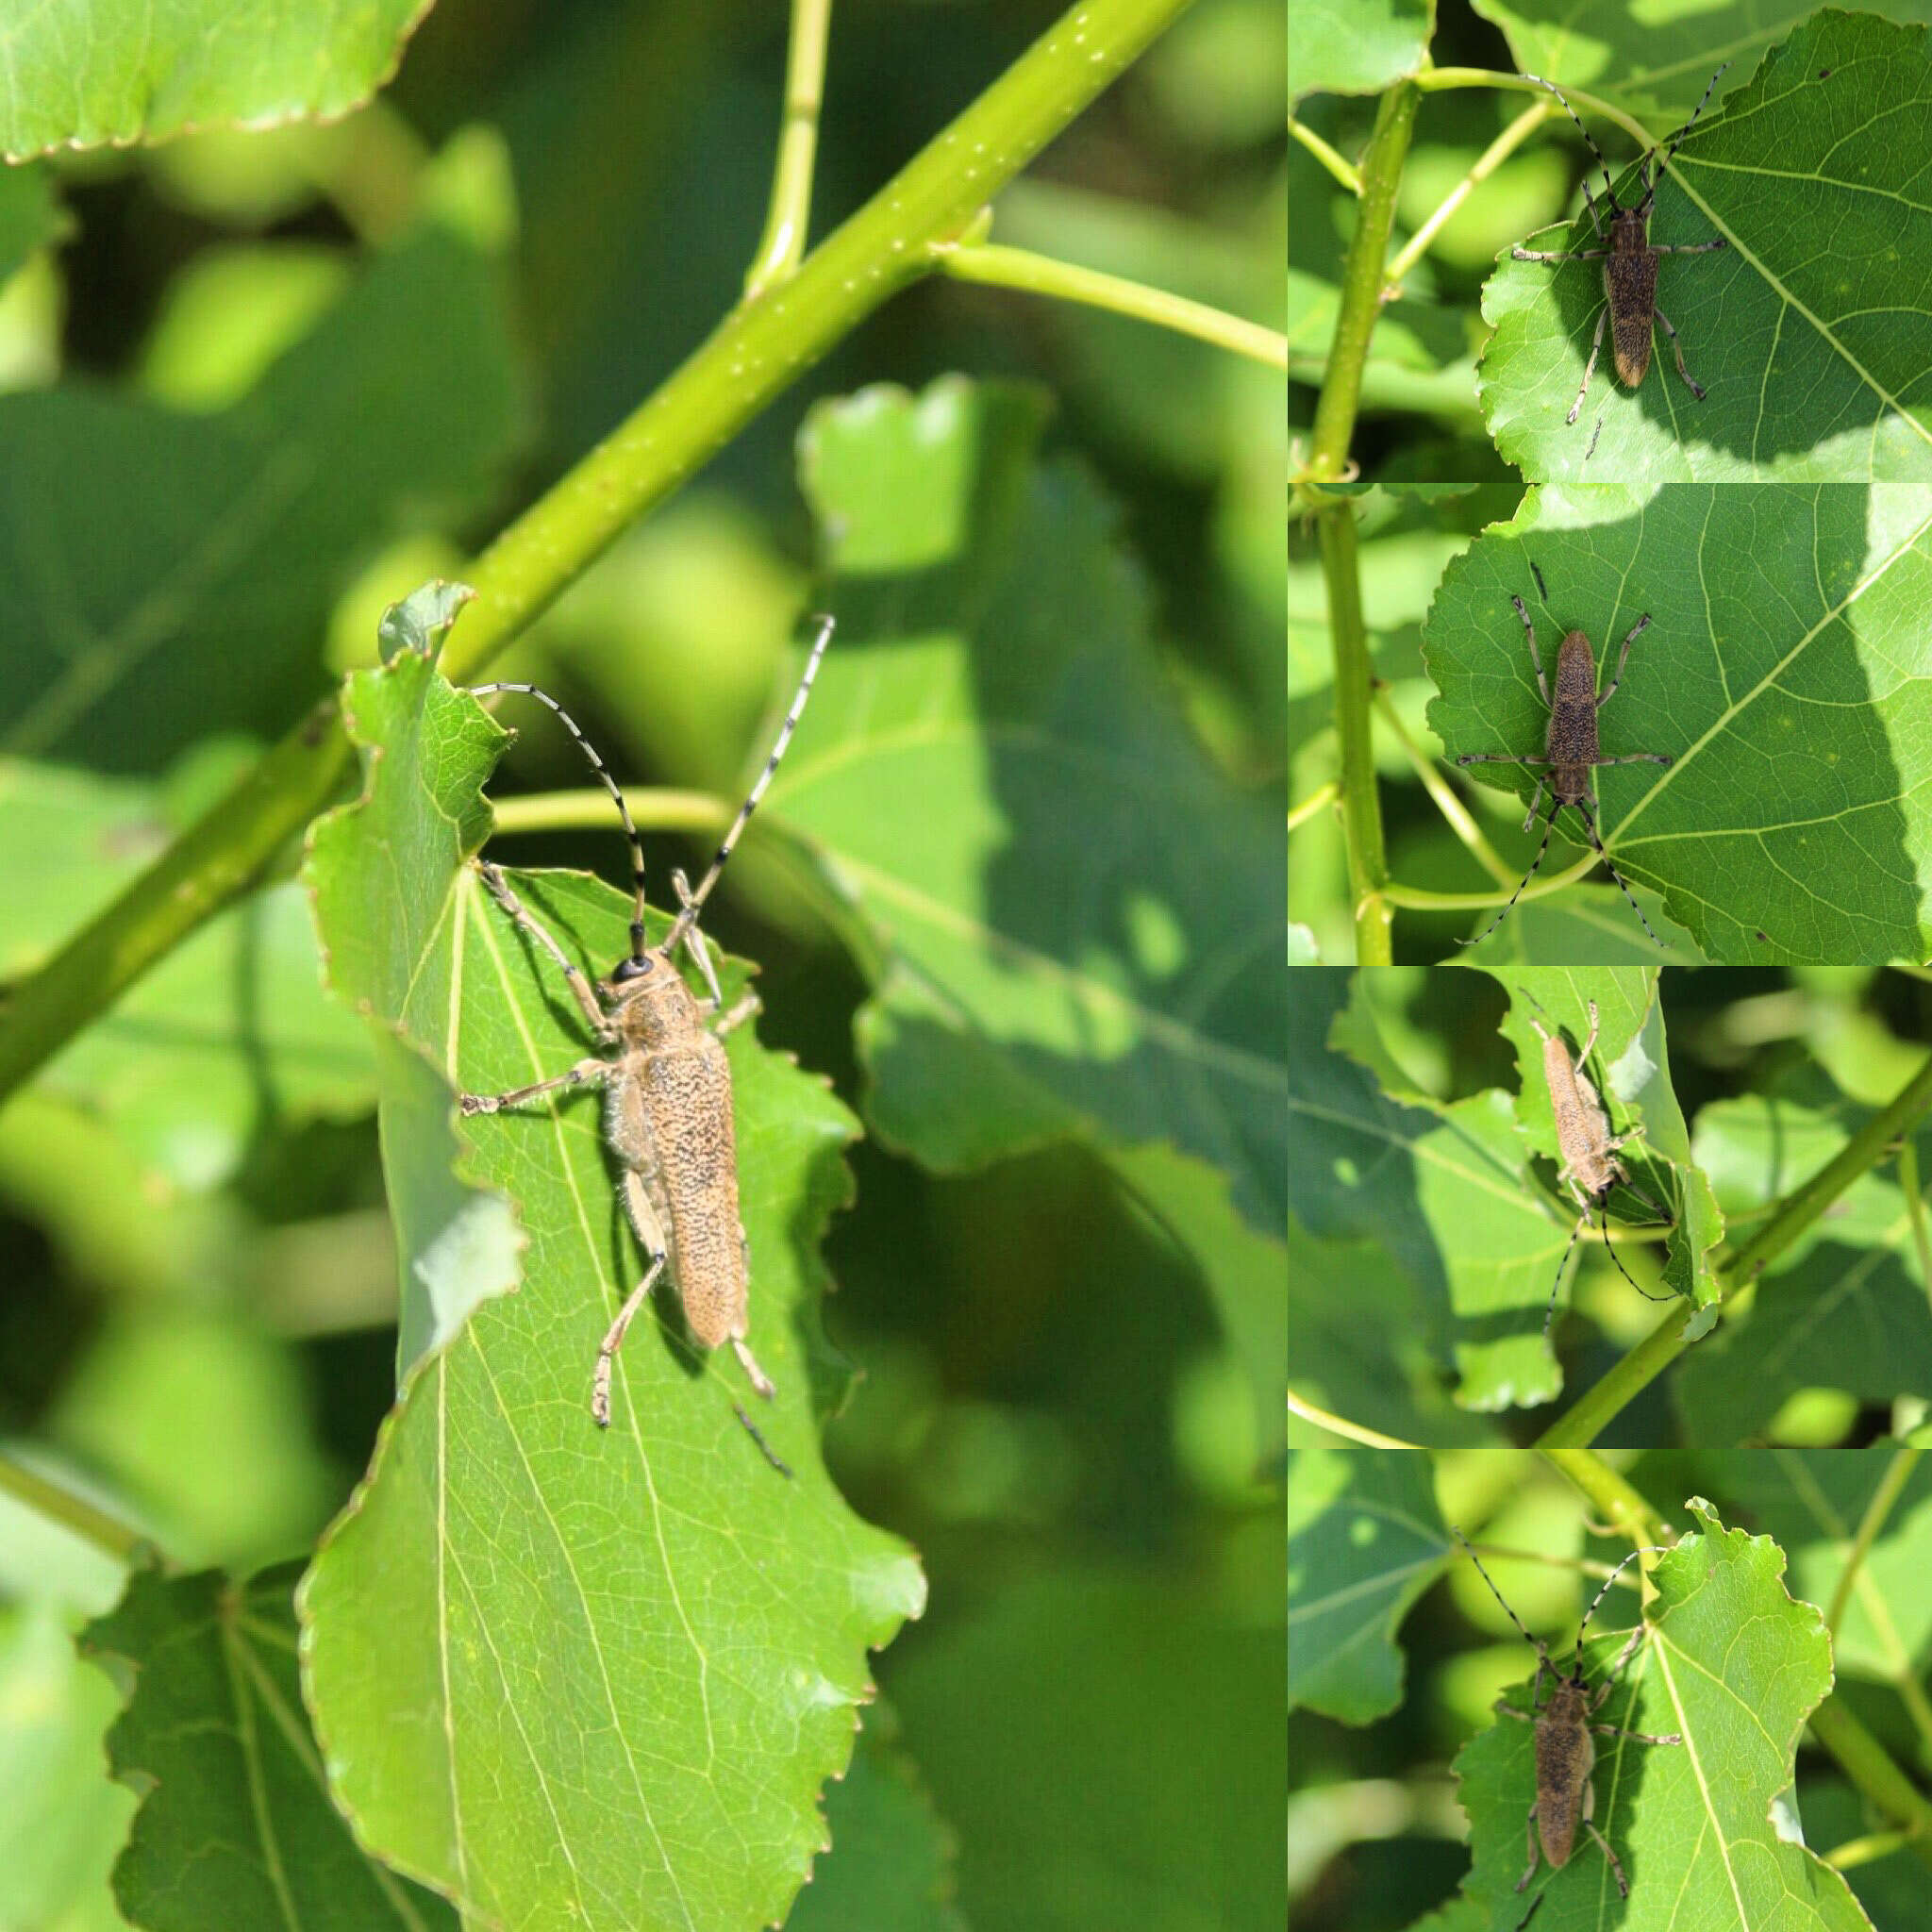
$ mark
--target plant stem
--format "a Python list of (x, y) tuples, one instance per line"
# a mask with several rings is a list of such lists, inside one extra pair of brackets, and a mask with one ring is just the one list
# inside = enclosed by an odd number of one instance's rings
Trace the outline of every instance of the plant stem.
[(1551, 99), (1533, 104), (1506, 127), (1388, 266), (1386, 281), (1397, 289), (1475, 186), (1485, 179), (1541, 124), (1559, 111)]
[(1417, 1449), (1419, 1445), (1388, 1436), (1323, 1409), (1298, 1396), (1291, 1390), (1287, 1396), (1287, 1407), (1290, 1414), (1324, 1431), (1369, 1447), (1407, 1451)]
[(1356, 225), (1343, 267), (1342, 283), (1329, 357), (1312, 426), (1308, 474), (1315, 481), (1336, 482), (1344, 478), (1359, 399), (1362, 373), (1386, 291), (1384, 266), (1403, 166), (1411, 139), (1420, 94), (1412, 81), (1402, 81), (1383, 95), (1361, 167), (1361, 186)]
[(1285, 371), (1289, 362), (1286, 335), (1197, 302), (1120, 277), (1070, 264), (1026, 250), (988, 243), (966, 243), (941, 253), (941, 271), (953, 278), (1057, 296), (1164, 326)]
[(1611, 1525), (1615, 1534), (1629, 1537), (1634, 1543), (1655, 1543), (1663, 1531), (1663, 1521), (1649, 1500), (1593, 1450), (1544, 1448), (1545, 1459), (1586, 1496), (1603, 1522)]
[(1327, 590), (1331, 641), (1335, 661), (1335, 707), (1341, 756), (1341, 817), (1354, 916), (1357, 965), (1391, 964), (1392, 910), (1383, 895), (1387, 868), (1373, 752), (1371, 704), (1374, 676), (1360, 603), (1357, 550), (1353, 504), (1345, 499), (1325, 507), (1318, 518), (1322, 562)]
[(1906, 1133), (1932, 1108), (1932, 1054), (1928, 1056), (1913, 1077), (1888, 1106), (1859, 1128), (1837, 1157), (1787, 1198), (1772, 1220), (1732, 1261), (1719, 1269), (1728, 1289), (1757, 1279), (1767, 1265), (1794, 1242), (1851, 1184), (1881, 1159), (1891, 1141)]
[[(1357, 964), (1388, 964), (1392, 958), (1391, 910), (1381, 896), (1387, 867), (1374, 764), (1371, 710), (1373, 675), (1361, 608), (1357, 535), (1352, 503), (1344, 499), (1322, 502), (1317, 516), (1335, 667), (1335, 705), (1341, 755), (1343, 828), (1354, 913)], [(1335, 328), (1314, 420), (1307, 476), (1316, 485), (1345, 477), (1369, 345), (1384, 295), (1383, 268), (1404, 160), (1412, 136), (1419, 93), (1405, 80), (1383, 96), (1363, 161), (1357, 217), (1346, 258)]]
[(1928, 1229), (1928, 1219), (1921, 1184), (1915, 1141), (1908, 1133), (1903, 1138), (1897, 1164), (1901, 1188), (1920, 1268), (1922, 1289), (1932, 1298), (1932, 1229)]
[(1361, 178), (1356, 169), (1330, 144), (1292, 116), (1289, 123), (1289, 131), (1291, 137), (1321, 163), (1350, 194), (1359, 194)]
[[(1508, 886), (1515, 875), (1482, 834), (1472, 814), (1407, 731), (1386, 688), (1378, 688), (1374, 695), (1376, 713), (1400, 744), (1424, 788), (1452, 830), (1481, 865), (1503, 886)], [(1399, 904), (1391, 888), (1388, 894), (1391, 903)]]
[(1932, 1802), (1921, 1794), (1879, 1742), (1850, 1711), (1843, 1699), (1834, 1693), (1811, 1714), (1807, 1727), (1811, 1736), (1832, 1756), (1855, 1788), (1888, 1815), (1901, 1822), (1911, 1835), (1909, 1847), (1922, 1863), (1932, 1865)]
[[(1385, 896), (1391, 905), (1416, 909), (1470, 909), (1490, 908), (1506, 903), (1509, 894), (1505, 891), (1450, 892), (1403, 885), (1391, 881), (1385, 887)], [(1560, 873), (1539, 878), (1523, 889), (1518, 904), (1525, 904), (1555, 893), (1591, 874), (1598, 863), (1594, 854), (1587, 854), (1584, 858)]]
[(142, 1550), (153, 1547), (145, 1538), (87, 1499), (5, 1455), (0, 1453), (0, 1490), (48, 1520), (55, 1522), (123, 1565), (134, 1561)]
[[(1474, 88), (1534, 92), (1546, 99), (1553, 98), (1549, 88), (1520, 74), (1473, 68), (1445, 67), (1427, 70), (1414, 76), (1412, 84), (1426, 93)], [(1613, 122), (1641, 146), (1653, 145), (1653, 137), (1641, 123), (1612, 103), (1566, 83), (1564, 92), (1573, 108), (1580, 113), (1587, 112)]]
[[(452, 681), (468, 681), (578, 576), (632, 521), (677, 489), (750, 420), (899, 289), (937, 268), (939, 253), (969, 228), (989, 197), (1005, 185), (1187, 7), (1188, 0), (1081, 0), (885, 187), (812, 252), (785, 284), (736, 308), (654, 395), (498, 536), (465, 576), (478, 595), (445, 648), (441, 667)], [(276, 850), (334, 797), (352, 759), (334, 705), (313, 711), (240, 784), (18, 989), (0, 1026), (0, 1099), (4, 1097), (178, 942), (246, 890)]]
[[(503, 834), (608, 828), (614, 824), (608, 794), (601, 791), (580, 790), (518, 795), (492, 802), (494, 831)], [(664, 788), (625, 786), (623, 791), (634, 820), (641, 829), (687, 831), (705, 833), (724, 828), (733, 816), (733, 808), (713, 794)], [(755, 819), (746, 833), (753, 835), (763, 827)]]
[(784, 111), (767, 221), (745, 281), (745, 298), (752, 301), (793, 273), (805, 253), (830, 20), (830, 0), (792, 0), (786, 75)]
[(1859, 1524), (1825, 1615), (1826, 1628), (1837, 1638), (1857, 1575), (1870, 1550), (1916, 1468), (1923, 1452), (1901, 1445), (1894, 1450), (1891, 1461), (1876, 1487)]
[(1328, 780), (1320, 785), (1307, 797), (1291, 808), (1287, 816), (1287, 829), (1291, 834), (1302, 825), (1332, 806), (1339, 795), (1340, 788), (1336, 781)]
[[(1754, 1287), (1766, 1266), (1793, 1243), (1848, 1187), (1881, 1159), (1892, 1140), (1907, 1132), (1932, 1107), (1932, 1054), (1889, 1105), (1861, 1127), (1825, 1168), (1786, 1198), (1750, 1243), (1717, 1270), (1722, 1303)], [(1675, 1309), (1544, 1432), (1536, 1444), (1541, 1449), (1588, 1446), (1604, 1427), (1687, 1347), (1685, 1312)]]

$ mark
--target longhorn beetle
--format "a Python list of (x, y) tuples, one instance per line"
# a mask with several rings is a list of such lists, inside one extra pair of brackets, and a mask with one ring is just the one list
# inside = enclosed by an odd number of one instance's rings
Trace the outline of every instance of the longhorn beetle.
[[(1622, 1570), (1642, 1554), (1657, 1551), (1660, 1546), (1641, 1546), (1618, 1562), (1591, 1603), (1582, 1621), (1567, 1675), (1556, 1667), (1545, 1641), (1532, 1636), (1502, 1595), (1459, 1528), (1452, 1530), (1510, 1621), (1537, 1653), (1538, 1666), (1529, 1712), (1498, 1699), (1495, 1711), (1533, 1724), (1537, 1790), (1527, 1814), (1528, 1866), (1514, 1889), (1519, 1894), (1528, 1887), (1541, 1858), (1559, 1871), (1573, 1856), (1579, 1824), (1604, 1852), (1622, 1896), (1628, 1897), (1629, 1887), (1620, 1859), (1593, 1821), (1594, 1734), (1622, 1738), (1648, 1744), (1682, 1744), (1681, 1734), (1654, 1736), (1591, 1721), (1646, 1631), (1641, 1616), (1603, 1682), (1592, 1692), (1585, 1675), (1582, 1646), (1591, 1620)], [(1526, 1926), (1543, 1899), (1541, 1891), (1518, 1925)], [(1547, 1701), (1541, 1699), (1545, 1672), (1555, 1682)]]
[[(1632, 642), (1650, 624), (1650, 615), (1644, 612), (1623, 640), (1616, 672), (1608, 688), (1598, 694), (1596, 660), (1588, 636), (1579, 629), (1567, 630), (1559, 645), (1556, 695), (1552, 699), (1531, 618), (1519, 595), (1510, 598), (1523, 624), (1538, 687), (1549, 712), (1543, 754), (1466, 754), (1456, 759), (1459, 768), (1478, 762), (1509, 762), (1549, 768), (1540, 773), (1523, 829), (1527, 833), (1537, 817), (1545, 783), (1553, 793), (1544, 838), (1527, 873), (1495, 919), (1474, 939), (1458, 944), (1477, 944), (1501, 923), (1541, 865), (1559, 809), (1573, 805), (1584, 823), (1590, 841), (1630, 903), (1647, 935), (1662, 946), (1602, 842), (1591, 807), (1594, 800), (1590, 773), (1594, 767), (1640, 762), (1673, 763), (1673, 755), (1644, 751), (1606, 758), (1600, 752), (1597, 714), (1618, 690)], [(1530, 568), (1546, 609), (1548, 594), (1540, 571), (1532, 560)]]
[(1561, 263), (1571, 259), (1601, 260), (1606, 303), (1599, 314), (1582, 383), (1565, 421), (1574, 425), (1597, 362), (1607, 319), (1611, 325), (1613, 358), (1619, 378), (1633, 391), (1642, 384), (1652, 358), (1655, 319), (1667, 331), (1680, 376), (1700, 402), (1707, 392), (1688, 372), (1675, 329), (1656, 303), (1659, 258), (1666, 254), (1709, 252), (1728, 246), (1724, 237), (1698, 243), (1653, 244), (1647, 233), (1658, 175), (1702, 111), (1728, 62), (1715, 74), (1691, 115), (1671, 139), (1660, 161), (1655, 145), (1639, 158), (1639, 177), (1643, 183), (1642, 198), (1626, 208), (1618, 204), (1603, 153), (1557, 87), (1534, 74), (1521, 76), (1553, 92), (1578, 127), (1603, 172), (1609, 217), (1607, 236), (1586, 177), (1582, 186), (1595, 234), (1608, 246), (1572, 251), (1531, 251), (1517, 245), (1511, 252), (1515, 259)]
[[(681, 870), (671, 874), (681, 907), (662, 943), (647, 950), (644, 941), (645, 883), (641, 844), (620, 789), (576, 724), (554, 699), (528, 684), (500, 683), (471, 688), (473, 696), (506, 691), (535, 697), (558, 716), (611, 794), (630, 845), (634, 891), (629, 952), (593, 990), (556, 939), (524, 908), (495, 865), (477, 861), (481, 880), (517, 927), (555, 959), (598, 1045), (618, 1048), (616, 1058), (591, 1057), (557, 1075), (505, 1093), (460, 1095), (463, 1115), (491, 1114), (558, 1091), (606, 1087), (606, 1138), (623, 1166), (619, 1198), (648, 1261), (641, 1278), (620, 1308), (599, 1346), (591, 1409), (599, 1427), (608, 1427), (612, 1364), (631, 1322), (658, 1278), (667, 1273), (677, 1287), (691, 1333), (708, 1350), (729, 1341), (755, 1391), (767, 1399), (775, 1391), (748, 1346), (748, 1259), (740, 1209), (730, 1074), (721, 1039), (757, 1008), (752, 995), (724, 1012), (717, 975), (698, 924), (702, 908), (789, 746), (835, 625), (823, 616), (799, 684), (767, 762), (693, 892)], [(675, 955), (684, 946), (709, 991), (700, 1002), (678, 973)], [(740, 1407), (739, 1415), (775, 1467), (789, 1475)]]
[(1589, 1002), (1590, 1033), (1574, 1063), (1563, 1040), (1532, 1018), (1530, 1024), (1543, 1041), (1544, 1072), (1563, 1162), (1557, 1178), (1566, 1182), (1581, 1211), (1553, 1281), (1541, 1333), (1547, 1338), (1564, 1269), (1594, 1206), (1603, 1221), (1605, 1243), (1620, 1272), (1641, 1294), (1657, 1302), (1674, 1298), (1652, 1294), (1633, 1279), (1609, 1241), (1605, 1205), (1611, 1191), (1621, 1185), (1669, 1224), (1669, 1212), (1633, 1185), (1617, 1157), (1617, 1151), (1642, 1134), (1641, 1123), (1614, 1138), (1598, 1091), (1583, 1069), (1599, 1035), (1598, 1008), (1592, 999)]

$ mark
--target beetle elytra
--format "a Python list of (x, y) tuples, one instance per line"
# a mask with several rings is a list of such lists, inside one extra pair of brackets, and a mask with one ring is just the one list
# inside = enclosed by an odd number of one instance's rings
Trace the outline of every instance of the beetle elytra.
[[(1526, 874), (1496, 917), (1469, 944), (1478, 943), (1499, 925), (1542, 864), (1559, 809), (1569, 804), (1582, 820), (1589, 840), (1637, 914), (1648, 937), (1662, 945), (1603, 844), (1591, 807), (1594, 802), (1591, 774), (1593, 768), (1640, 762), (1673, 763), (1674, 755), (1643, 751), (1605, 758), (1600, 750), (1597, 715), (1618, 690), (1633, 641), (1651, 624), (1649, 613), (1642, 614), (1623, 640), (1616, 672), (1607, 689), (1598, 693), (1596, 658), (1587, 634), (1577, 628), (1567, 631), (1559, 646), (1555, 698), (1546, 680), (1533, 623), (1520, 596), (1510, 598), (1522, 622), (1539, 691), (1549, 711), (1544, 750), (1540, 754), (1465, 754), (1456, 759), (1459, 768), (1485, 761), (1542, 766), (1523, 827), (1525, 833), (1535, 822), (1546, 784), (1553, 799), (1543, 839)], [(1546, 608), (1548, 595), (1540, 571), (1532, 561), (1530, 568)]]
[[(1529, 1712), (1498, 1699), (1496, 1712), (1533, 1724), (1537, 1790), (1527, 1813), (1526, 1838), (1529, 1862), (1514, 1890), (1524, 1891), (1543, 1859), (1554, 1871), (1563, 1869), (1574, 1854), (1580, 1826), (1604, 1853), (1622, 1896), (1627, 1897), (1630, 1889), (1621, 1860), (1594, 1822), (1596, 1735), (1658, 1745), (1682, 1744), (1681, 1734), (1652, 1735), (1593, 1721), (1648, 1627), (1641, 1617), (1602, 1683), (1592, 1690), (1585, 1674), (1582, 1646), (1591, 1620), (1623, 1570), (1643, 1554), (1657, 1552), (1659, 1546), (1641, 1546), (1619, 1561), (1590, 1604), (1580, 1625), (1568, 1674), (1557, 1668), (1545, 1641), (1531, 1635), (1506, 1600), (1459, 1530), (1453, 1530), (1490, 1590), (1539, 1658)], [(1518, 1925), (1526, 1926), (1542, 1901), (1541, 1892)], [(1555, 1681), (1547, 1700), (1541, 1696), (1545, 1674)]]
[[(822, 616), (801, 679), (771, 754), (694, 892), (680, 871), (672, 874), (681, 908), (660, 945), (645, 947), (643, 851), (620, 789), (582, 733), (553, 698), (526, 684), (494, 684), (472, 688), (475, 695), (511, 691), (535, 697), (560, 717), (615, 800), (631, 849), (634, 893), (630, 951), (594, 989), (555, 938), (525, 908), (496, 866), (478, 859), (479, 876), (518, 930), (548, 953), (560, 971), (594, 1040), (616, 1057), (592, 1056), (555, 1076), (502, 1093), (460, 1095), (463, 1115), (493, 1114), (548, 1094), (589, 1087), (606, 1089), (606, 1139), (621, 1165), (620, 1202), (647, 1260), (644, 1273), (611, 1322), (598, 1351), (591, 1409), (599, 1426), (609, 1425), (612, 1369), (628, 1326), (659, 1277), (668, 1274), (678, 1290), (691, 1333), (708, 1350), (729, 1342), (755, 1390), (768, 1399), (774, 1390), (748, 1346), (748, 1256), (741, 1218), (731, 1082), (722, 1038), (757, 1008), (750, 995), (726, 1012), (710, 956), (698, 924), (702, 908), (789, 745), (835, 625)], [(678, 948), (686, 950), (708, 988), (707, 999), (694, 995), (676, 967)]]
[(1607, 321), (1610, 325), (1614, 364), (1620, 380), (1634, 391), (1644, 381), (1653, 353), (1654, 324), (1660, 323), (1669, 337), (1679, 375), (1700, 402), (1707, 392), (1689, 373), (1675, 329), (1656, 302), (1659, 258), (1667, 254), (1712, 252), (1728, 246), (1724, 238), (1695, 243), (1653, 244), (1648, 233), (1657, 177), (1703, 110), (1725, 67), (1719, 68), (1689, 119), (1671, 139), (1660, 159), (1654, 146), (1639, 160), (1642, 197), (1626, 208), (1618, 204), (1603, 153), (1558, 88), (1534, 74), (1521, 76), (1555, 93), (1585, 139), (1602, 170), (1609, 220), (1607, 234), (1586, 177), (1582, 186), (1591, 224), (1604, 247), (1564, 251), (1531, 251), (1519, 246), (1510, 251), (1516, 259), (1558, 263), (1571, 260), (1601, 260), (1605, 294), (1582, 383), (1565, 421), (1574, 425), (1596, 366)]

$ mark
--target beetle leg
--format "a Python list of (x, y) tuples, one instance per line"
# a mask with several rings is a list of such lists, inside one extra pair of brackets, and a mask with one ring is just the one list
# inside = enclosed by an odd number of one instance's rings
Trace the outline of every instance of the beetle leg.
[(1538, 1801), (1532, 1801), (1527, 1815), (1526, 1840), (1529, 1856), (1528, 1866), (1514, 1889), (1519, 1893), (1526, 1889), (1537, 1870), (1540, 1859), (1540, 1849), (1537, 1831)]
[[(1600, 312), (1583, 378), (1576, 397), (1565, 420), (1567, 425), (1574, 425), (1579, 413), (1596, 365), (1609, 311), (1607, 300)], [(1681, 369), (1681, 356), (1678, 363)]]
[(1674, 356), (1676, 367), (1681, 378), (1699, 401), (1706, 399), (1707, 392), (1688, 372), (1674, 327), (1660, 308), (1655, 308), (1656, 320), (1665, 328)]
[(625, 1174), (623, 1195), (625, 1208), (639, 1240), (650, 1257), (645, 1273), (620, 1309), (601, 1343), (593, 1381), (592, 1416), (600, 1427), (609, 1426), (609, 1391), (613, 1360), (630, 1324), (667, 1265), (667, 1241), (649, 1199), (642, 1178), (633, 1171)]
[(618, 1071), (613, 1063), (598, 1058), (590, 1058), (578, 1063), (558, 1075), (505, 1093), (483, 1095), (463, 1093), (458, 1096), (459, 1110), (465, 1116), (495, 1113), (560, 1089), (607, 1084)]
[(525, 933), (547, 950), (561, 970), (570, 990), (595, 1038), (607, 1041), (616, 1037), (608, 1016), (601, 1009), (580, 968), (571, 960), (554, 936), (526, 910), (495, 864), (479, 859), (475, 862), (479, 877), (519, 931)]
[(717, 1018), (710, 1029), (716, 1037), (724, 1037), (760, 1009), (760, 1002), (756, 994), (748, 993), (729, 1009)]
[(1608, 1862), (1622, 1896), (1627, 1898), (1629, 1890), (1626, 1878), (1620, 1861), (1607, 1840), (1591, 1821), (1591, 1815), (1593, 1800), (1593, 1784), (1586, 1786), (1585, 1804), (1580, 1822), (1601, 1849)]

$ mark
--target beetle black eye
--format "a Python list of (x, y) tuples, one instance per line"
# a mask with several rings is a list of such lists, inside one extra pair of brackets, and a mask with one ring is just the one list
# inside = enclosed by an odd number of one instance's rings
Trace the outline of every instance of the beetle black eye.
[(652, 968), (652, 960), (648, 957), (641, 958), (626, 958), (619, 962), (613, 969), (609, 976), (610, 984), (621, 984), (648, 974)]

